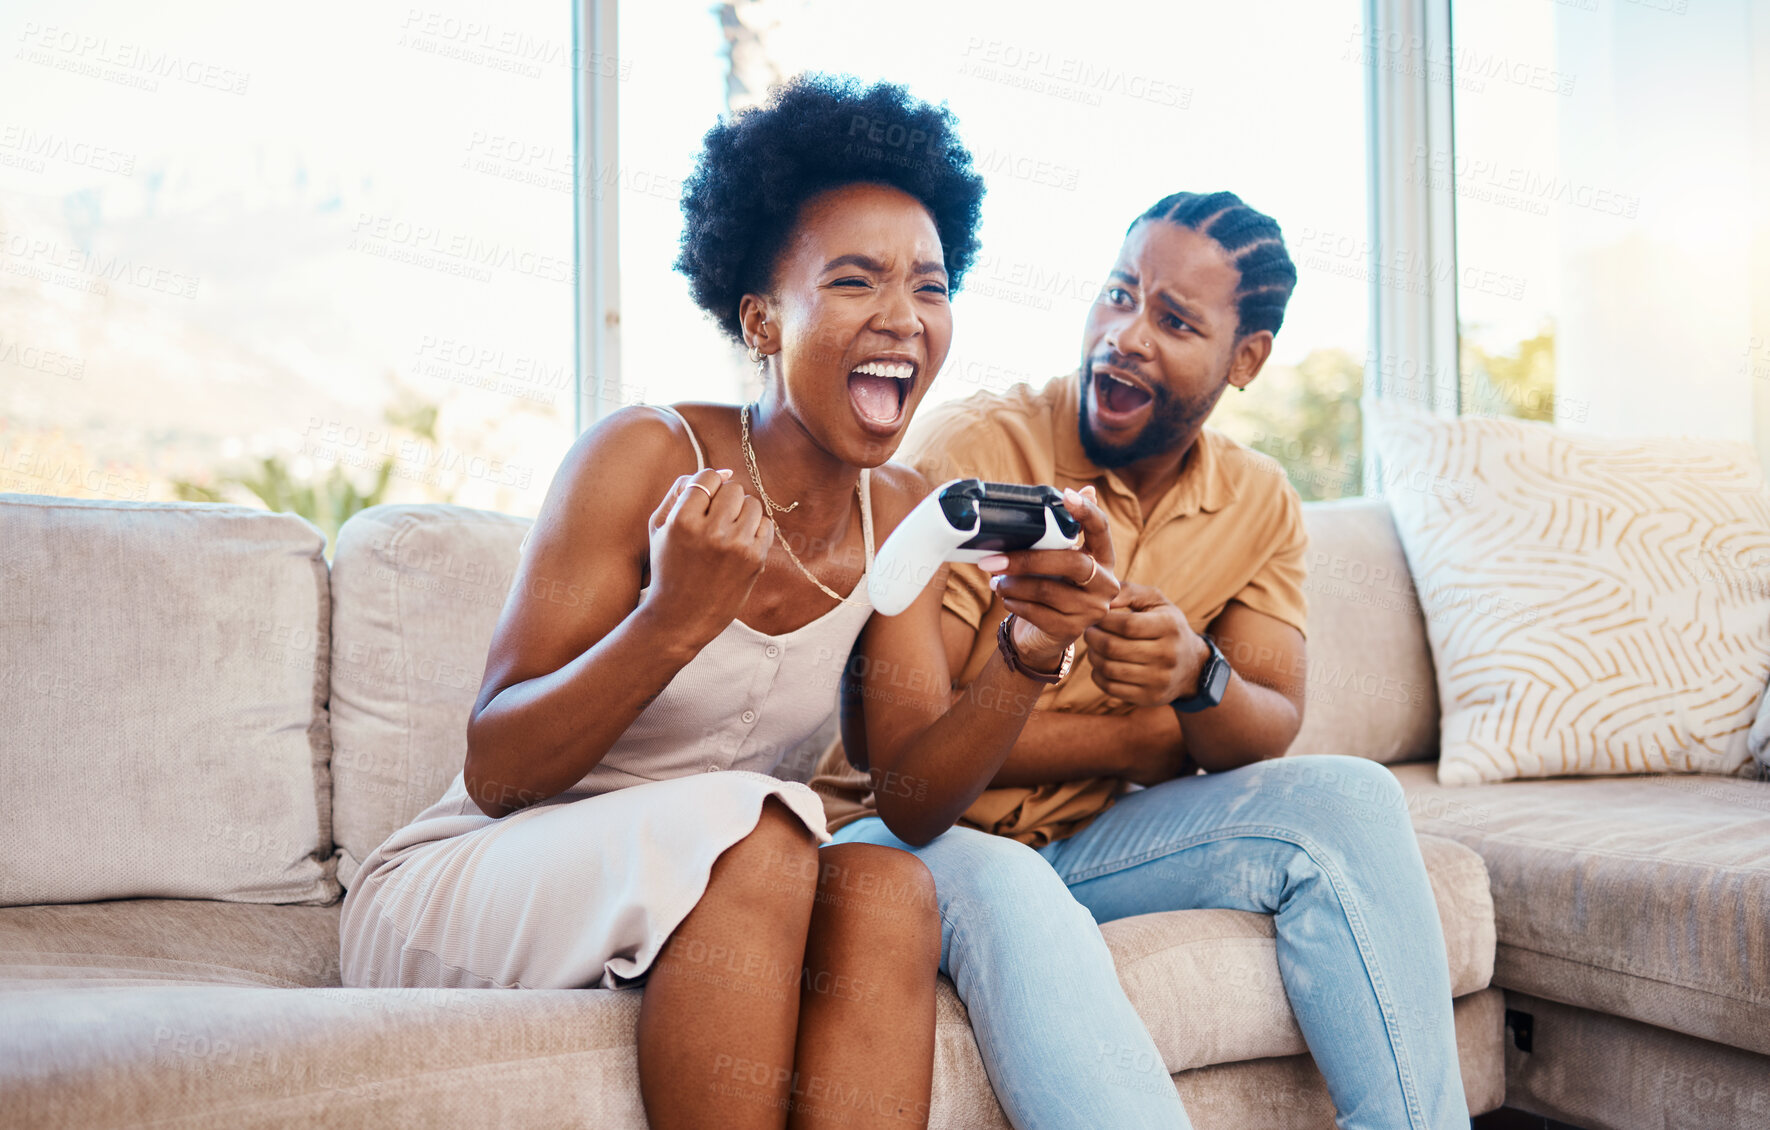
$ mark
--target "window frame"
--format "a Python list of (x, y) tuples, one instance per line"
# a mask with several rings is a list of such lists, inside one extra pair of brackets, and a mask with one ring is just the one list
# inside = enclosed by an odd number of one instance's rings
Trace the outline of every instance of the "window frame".
[(574, 241), (577, 259), (574, 286), (576, 358), (575, 434), (581, 434), (622, 401), (619, 264), (619, 177), (607, 175), (618, 168), (619, 65), (602, 65), (618, 59), (618, 0), (581, 0), (573, 4), (574, 194)]
[[(1367, 338), (1364, 398), (1406, 398), (1442, 416), (1460, 415), (1456, 273), (1453, 49), (1450, 0), (1365, 0), (1364, 9), (1370, 330)], [(618, 0), (576, 0), (573, 31), (581, 65), (574, 68), (575, 238), (578, 257), (576, 308), (578, 383), (576, 427), (579, 434), (621, 402), (618, 191), (597, 191), (599, 173), (618, 167), (618, 68), (582, 65), (585, 59), (618, 58)], [(1389, 248), (1404, 249), (1419, 262), (1451, 264), (1450, 271), (1428, 270), (1419, 288), (1383, 286), (1382, 253)], [(1450, 152), (1449, 175), (1438, 180), (1410, 175), (1417, 152)], [(1409, 388), (1384, 386), (1385, 365), (1429, 376)], [(1379, 495), (1381, 480), (1376, 458), (1365, 458), (1366, 495)], [(1363, 449), (1372, 452), (1367, 414)], [(1387, 54), (1399, 65), (1383, 66)]]
[[(1372, 338), (1366, 390), (1374, 396), (1406, 398), (1442, 416), (1461, 413), (1458, 356), (1454, 94), (1451, 0), (1366, 0), (1367, 155), (1370, 163), (1368, 200), (1370, 209)], [(1450, 271), (1427, 270), (1421, 288), (1382, 286), (1382, 251), (1392, 248), (1405, 252), (1410, 259), (1432, 265), (1450, 263)], [(1385, 366), (1411, 365), (1428, 376), (1417, 394), (1383, 385)], [(1449, 153), (1447, 176), (1436, 180), (1411, 174), (1419, 153)], [(1397, 65), (1383, 66), (1386, 52)]]

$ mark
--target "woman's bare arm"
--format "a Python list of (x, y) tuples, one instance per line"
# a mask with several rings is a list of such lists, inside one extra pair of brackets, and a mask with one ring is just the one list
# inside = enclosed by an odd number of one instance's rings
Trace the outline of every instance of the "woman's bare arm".
[(470, 722), (464, 774), (469, 794), (482, 811), (497, 817), (556, 795), (589, 773), (640, 713), (718, 630), (719, 600), (697, 608), (671, 608), (639, 596), (650, 547), (650, 528), (662, 498), (677, 499), (687, 444), (655, 409), (632, 408), (617, 412), (579, 439), (556, 475), (519, 566), (490, 648), (484, 679)]
[[(862, 747), (849, 756), (872, 775), (879, 815), (896, 836), (914, 845), (924, 844), (950, 827), (994, 778), (1013, 749), (1044, 685), (1015, 671), (995, 652), (975, 679), (955, 695), (951, 673), (969, 649), (970, 639), (947, 624), (941, 607), (947, 572), (943, 568), (906, 612), (896, 617), (872, 616), (857, 643), (861, 673), (844, 687), (843, 727)], [(1089, 532), (1089, 549), (1099, 554), (1100, 568), (1090, 593), (1071, 585), (1020, 577), (1004, 589), (1012, 606), (1031, 611), (1030, 598), (1036, 589), (1067, 610), (1076, 623), (1101, 615), (1118, 586), (1111, 576), (1111, 546), (1103, 517), (1096, 511), (1076, 514)], [(1036, 559), (1052, 567), (1067, 557), (1085, 561), (1082, 555), (1047, 552)], [(1093, 571), (1084, 564), (1074, 581)], [(1048, 612), (1034, 614), (1056, 624)]]

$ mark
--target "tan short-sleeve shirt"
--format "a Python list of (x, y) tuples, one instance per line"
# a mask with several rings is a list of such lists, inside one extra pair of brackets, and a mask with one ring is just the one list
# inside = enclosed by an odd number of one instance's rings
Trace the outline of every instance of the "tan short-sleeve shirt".
[[(1278, 462), (1209, 428), (1202, 430), (1174, 482), (1146, 515), (1136, 496), (1113, 471), (1099, 468), (1086, 457), (1079, 434), (1079, 372), (1035, 389), (1027, 385), (934, 406), (916, 419), (899, 455), (935, 485), (960, 477), (1071, 488), (1094, 485), (1111, 527), (1119, 580), (1155, 587), (1184, 612), (1193, 629), (1202, 633), (1232, 600), (1305, 631), (1306, 606), (1304, 593), (1306, 537), (1299, 499)], [(1122, 792), (1123, 783), (1114, 777), (984, 791), (960, 823), (1040, 846), (1079, 831)], [(942, 606), (979, 632), (958, 682), (975, 679), (995, 648), (995, 628), (1006, 613), (980, 569), (963, 564), (952, 567)], [(839, 743), (825, 753), (812, 784), (824, 797), (832, 831), (873, 811), (865, 776), (848, 765)], [(1078, 641), (1075, 666), (1066, 681), (1042, 693), (1038, 708), (1088, 714), (1127, 714), (1133, 707), (1101, 691), (1089, 676), (1086, 644)]]

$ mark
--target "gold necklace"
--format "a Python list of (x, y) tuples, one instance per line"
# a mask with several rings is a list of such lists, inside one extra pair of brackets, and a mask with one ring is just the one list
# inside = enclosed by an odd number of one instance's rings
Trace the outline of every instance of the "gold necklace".
[[(763, 486), (753, 448), (750, 441), (749, 406), (745, 403), (740, 410), (741, 434), (741, 447), (751, 479), (771, 520), (776, 512), (789, 513), (801, 504), (796, 500), (785, 506), (776, 503), (768, 494)], [(826, 585), (805, 566), (792, 550), (786, 538), (777, 536), (776, 541), (802, 574), (830, 598), (841, 603), (846, 603), (846, 598)]]

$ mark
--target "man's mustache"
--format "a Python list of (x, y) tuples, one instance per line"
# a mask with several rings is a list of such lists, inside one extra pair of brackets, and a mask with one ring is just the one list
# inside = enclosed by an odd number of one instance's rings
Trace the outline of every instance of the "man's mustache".
[(1140, 379), (1155, 393), (1158, 383), (1143, 371), (1138, 362), (1114, 350), (1109, 349), (1089, 357), (1090, 378), (1094, 367), (1104, 365), (1114, 368)]

